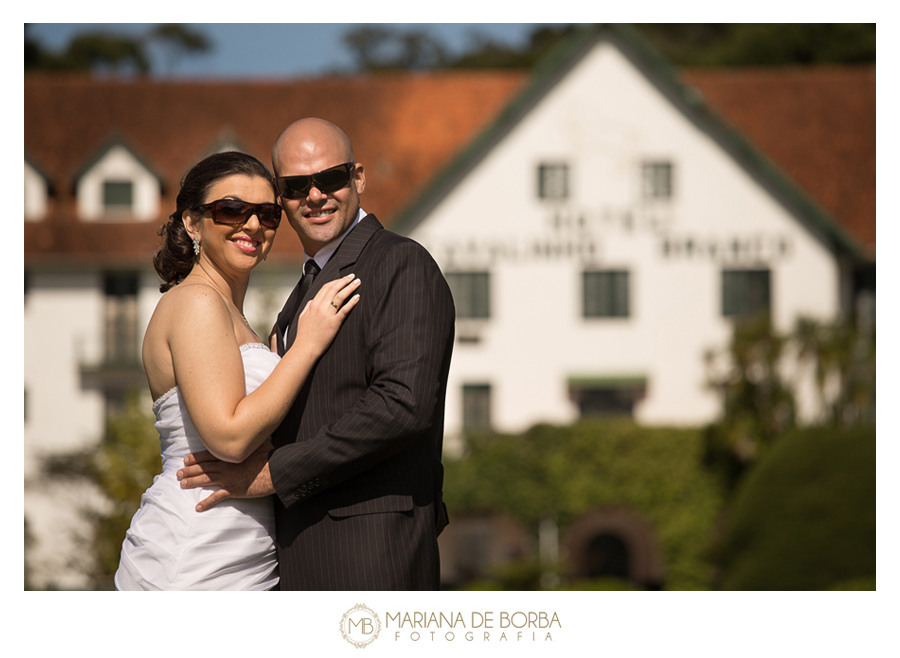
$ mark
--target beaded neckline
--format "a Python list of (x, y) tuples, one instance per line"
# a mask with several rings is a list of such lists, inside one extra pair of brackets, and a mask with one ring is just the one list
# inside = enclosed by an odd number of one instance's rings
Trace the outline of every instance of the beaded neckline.
[(261, 342), (251, 342), (240, 345), (241, 353), (250, 349), (260, 349), (270, 350), (269, 346)]

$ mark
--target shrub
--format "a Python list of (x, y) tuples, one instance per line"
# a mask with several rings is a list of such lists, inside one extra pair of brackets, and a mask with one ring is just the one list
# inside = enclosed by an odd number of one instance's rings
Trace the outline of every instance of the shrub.
[(864, 578), (874, 587), (876, 563), (876, 435), (874, 427), (812, 428), (793, 431), (778, 440), (763, 460), (751, 469), (737, 490), (725, 531), (715, 547), (713, 557), (723, 571), (720, 588), (731, 590), (818, 590), (830, 588), (858, 588), (847, 581)]

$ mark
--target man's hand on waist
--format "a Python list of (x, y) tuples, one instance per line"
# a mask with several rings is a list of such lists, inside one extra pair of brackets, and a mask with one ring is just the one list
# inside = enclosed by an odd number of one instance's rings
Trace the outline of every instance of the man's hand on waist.
[(230, 463), (219, 460), (207, 451), (189, 454), (184, 460), (185, 466), (176, 473), (182, 488), (188, 489), (212, 485), (218, 485), (222, 487), (196, 505), (197, 512), (205, 511), (223, 500), (231, 498), (254, 498), (267, 496), (275, 493), (268, 466), (268, 456), (273, 448), (272, 442), (266, 441), (242, 463)]

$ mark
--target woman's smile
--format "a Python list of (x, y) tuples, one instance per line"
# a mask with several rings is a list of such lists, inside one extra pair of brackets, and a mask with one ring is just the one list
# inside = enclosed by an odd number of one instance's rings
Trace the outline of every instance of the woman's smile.
[(247, 236), (237, 236), (230, 239), (240, 250), (246, 253), (255, 253), (258, 251), (261, 240), (251, 238)]

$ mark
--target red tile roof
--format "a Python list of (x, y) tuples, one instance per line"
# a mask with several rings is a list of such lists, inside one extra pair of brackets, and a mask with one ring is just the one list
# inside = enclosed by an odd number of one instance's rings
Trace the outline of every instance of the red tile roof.
[(784, 172), (814, 201), (851, 233), (874, 257), (876, 237), (876, 74), (874, 67), (822, 67), (818, 68), (689, 70), (681, 72), (683, 81), (699, 89), (707, 103), (728, 123), (735, 127)]
[[(165, 181), (159, 221), (173, 209), (181, 175), (220, 140), (230, 139), (268, 164), (271, 144), (287, 123), (304, 116), (321, 116), (343, 127), (352, 138), (356, 159), (366, 165), (368, 184), (361, 201), (366, 209), (377, 214), (386, 224), (512, 100), (528, 79), (523, 72), (453, 72), (308, 79), (288, 82), (216, 82), (98, 81), (83, 77), (25, 76), (25, 151), (32, 161), (52, 180), (56, 191), (47, 220), (25, 224), (25, 257), (28, 264), (68, 261), (122, 263), (146, 262), (157, 241), (158, 222), (126, 224), (77, 222), (72, 181), (110, 136), (123, 136)], [(741, 132), (875, 255), (875, 72), (873, 68), (836, 68), (832, 69), (685, 71), (683, 80), (698, 88), (715, 111)], [(299, 242), (290, 230), (282, 230), (272, 256), (289, 257), (299, 252)]]
[[(46, 221), (25, 224), (25, 262), (91, 261), (101, 257), (108, 262), (146, 259), (157, 243), (156, 228), (172, 210), (182, 174), (221, 139), (230, 137), (243, 149), (269, 164), (271, 146), (280, 131), (295, 119), (310, 116), (324, 117), (342, 127), (353, 141), (355, 158), (366, 165), (368, 182), (362, 206), (388, 223), (394, 213), (493, 118), (527, 79), (521, 72), (399, 74), (273, 82), (198, 83), (139, 81), (118, 82), (98, 81), (83, 77), (27, 76), (25, 83), (25, 151), (32, 161), (53, 181), (57, 193)], [(165, 180), (159, 222), (127, 224), (77, 222), (72, 180), (110, 135), (122, 135)], [(301, 246), (290, 229), (281, 232), (272, 256), (297, 254)]]

